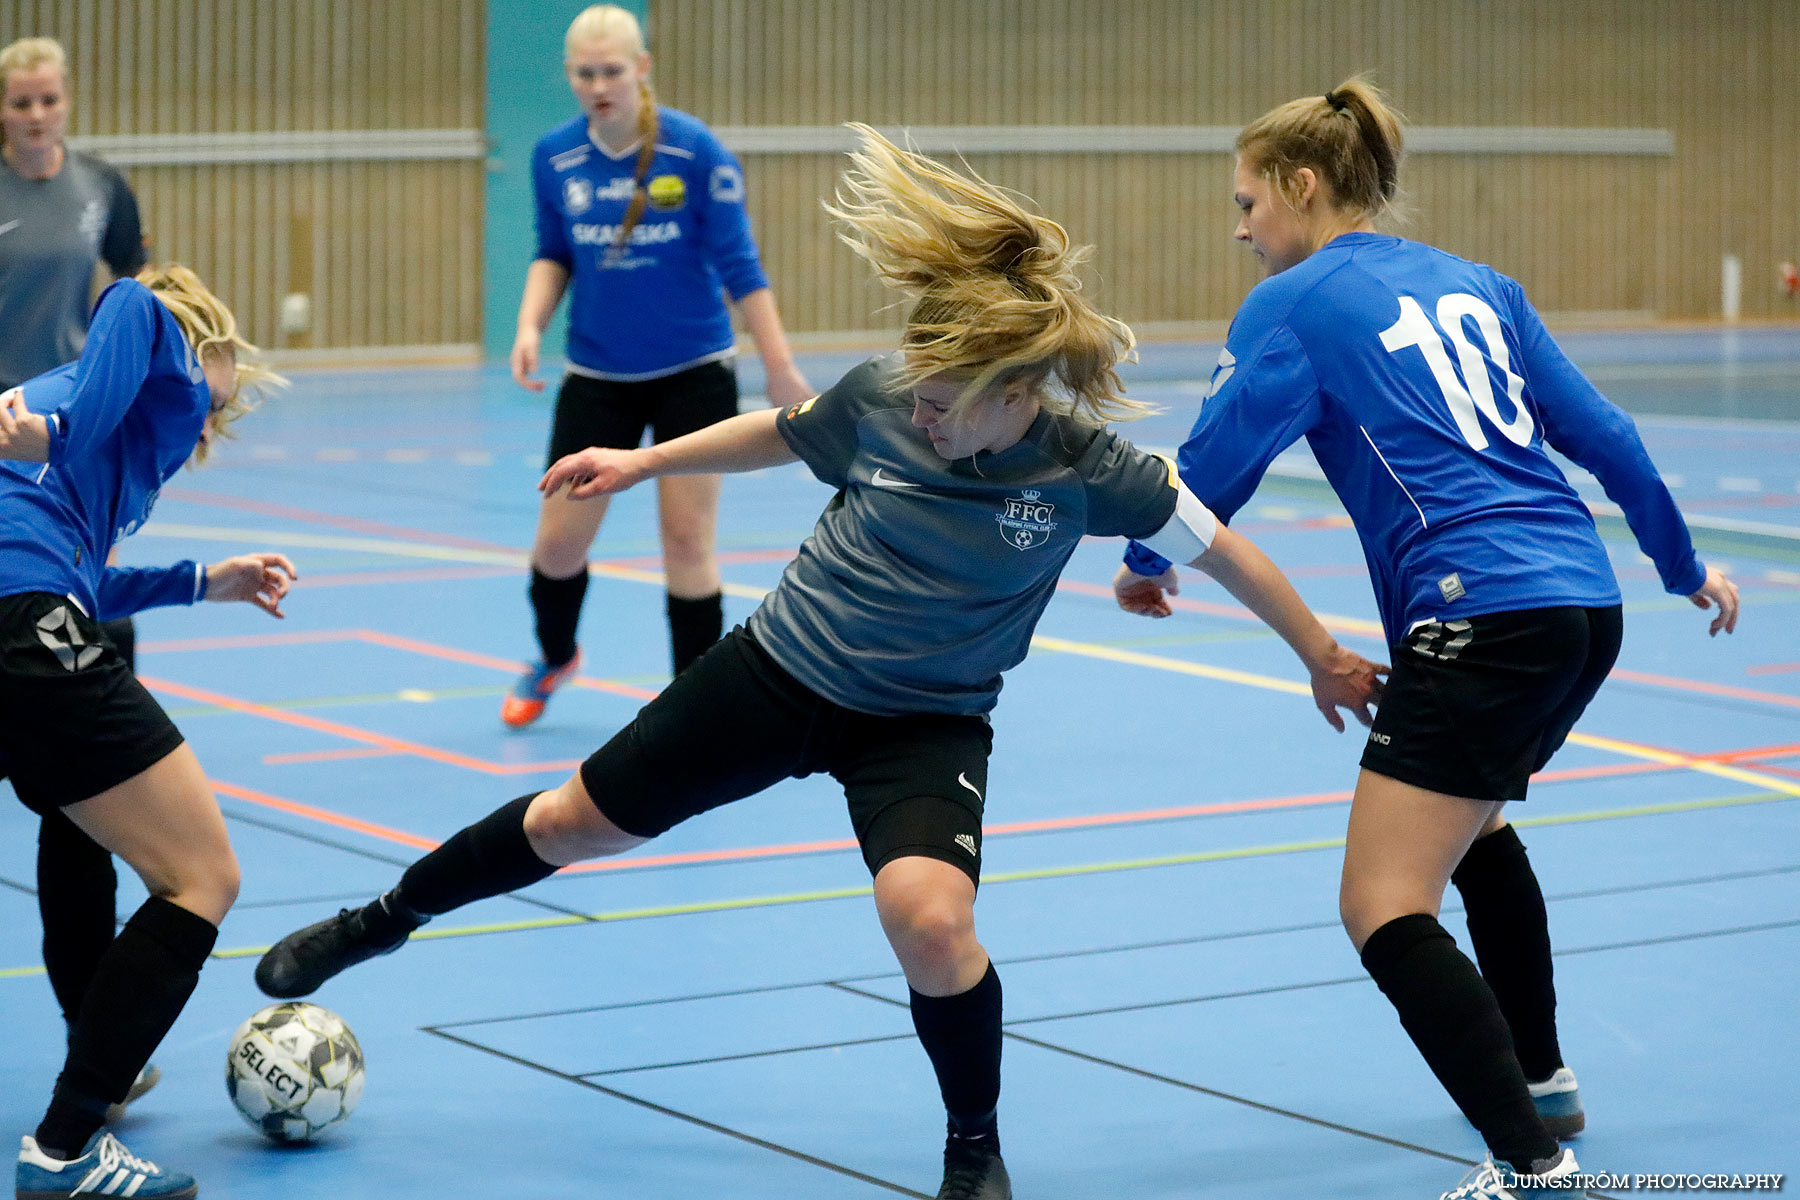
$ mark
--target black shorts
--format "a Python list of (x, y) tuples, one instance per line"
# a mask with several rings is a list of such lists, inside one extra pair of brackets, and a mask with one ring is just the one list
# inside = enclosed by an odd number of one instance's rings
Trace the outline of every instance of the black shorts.
[(184, 739), (160, 706), (137, 679), (99, 625), (64, 597), (41, 592), (0, 597), (0, 760), (20, 799), (40, 813), (91, 798), (137, 775), (175, 750)]
[(1428, 790), (1483, 801), (1522, 801), (1530, 775), (1543, 767), (1559, 748), (1613, 666), (1621, 646), (1622, 611), (1619, 605), (1601, 608), (1561, 607), (1504, 612), (1418, 626), (1393, 653), (1393, 667), (1360, 764), (1367, 770)]
[(705, 653), (580, 768), (582, 781), (601, 812), (619, 828), (638, 837), (654, 837), (691, 816), (754, 794), (786, 778), (827, 771), (843, 786), (855, 835), (871, 875), (896, 858), (919, 855), (951, 863), (979, 883), (982, 814), (992, 733), (982, 717), (934, 714), (876, 716), (845, 709), (822, 698), (790, 675), (740, 626)]
[(571, 372), (565, 375), (558, 393), (546, 465), (589, 447), (635, 449), (641, 444), (646, 428), (651, 430), (654, 443), (661, 443), (729, 418), (738, 414), (738, 387), (734, 369), (722, 362), (710, 362), (661, 378), (630, 382), (603, 380)]

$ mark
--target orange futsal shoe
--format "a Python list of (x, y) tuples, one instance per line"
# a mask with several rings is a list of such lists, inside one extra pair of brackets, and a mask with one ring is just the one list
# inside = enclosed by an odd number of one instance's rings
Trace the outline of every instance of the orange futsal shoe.
[(557, 667), (551, 667), (541, 661), (534, 663), (519, 677), (512, 690), (503, 700), (501, 717), (504, 724), (513, 729), (524, 728), (540, 718), (552, 693), (575, 676), (581, 658), (579, 650), (573, 659)]

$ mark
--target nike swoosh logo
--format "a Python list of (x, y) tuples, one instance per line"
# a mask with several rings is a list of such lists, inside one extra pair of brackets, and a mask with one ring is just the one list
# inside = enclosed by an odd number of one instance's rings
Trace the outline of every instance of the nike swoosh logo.
[(873, 484), (880, 487), (895, 488), (919, 488), (919, 484), (894, 478), (890, 476), (884, 476), (882, 468), (877, 468), (870, 479)]
[(0, 225), (0, 235), (10, 232), (22, 223), (22, 219), (15, 219)]
[(957, 782), (975, 795), (978, 800), (984, 801), (980, 791), (973, 786), (966, 778), (966, 773), (959, 773)]

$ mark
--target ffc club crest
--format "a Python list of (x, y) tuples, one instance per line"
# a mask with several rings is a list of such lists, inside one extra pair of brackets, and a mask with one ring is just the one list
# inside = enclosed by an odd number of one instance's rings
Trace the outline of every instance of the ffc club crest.
[(1044, 544), (1058, 525), (1052, 518), (1055, 504), (1041, 501), (1041, 492), (1036, 489), (1025, 489), (1020, 496), (1008, 498), (1004, 501), (1005, 508), (996, 516), (1002, 537), (1010, 544), (1022, 551)]

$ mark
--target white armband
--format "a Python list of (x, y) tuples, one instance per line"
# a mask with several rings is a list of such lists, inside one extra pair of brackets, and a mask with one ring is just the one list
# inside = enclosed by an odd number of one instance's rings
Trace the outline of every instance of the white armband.
[(1177, 481), (1175, 485), (1178, 495), (1175, 509), (1164, 526), (1151, 536), (1135, 539), (1157, 554), (1177, 564), (1190, 564), (1208, 550), (1216, 534), (1218, 526), (1217, 517), (1182, 483)]

